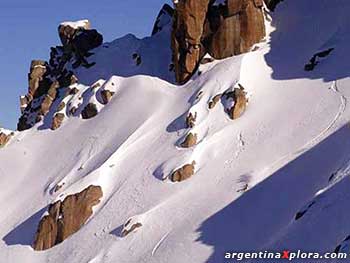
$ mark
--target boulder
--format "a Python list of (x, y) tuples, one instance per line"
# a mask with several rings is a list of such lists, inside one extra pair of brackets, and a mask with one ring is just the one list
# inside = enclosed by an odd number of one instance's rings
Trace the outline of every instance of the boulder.
[(81, 114), (83, 119), (89, 119), (94, 117), (98, 114), (98, 110), (96, 105), (93, 103), (88, 103), (82, 111)]
[(62, 242), (81, 228), (91, 216), (93, 212), (92, 208), (98, 204), (103, 195), (101, 187), (92, 185), (79, 193), (67, 196), (63, 201), (58, 201), (48, 207), (48, 215), (44, 216), (39, 223), (33, 246), (34, 250), (40, 251), (48, 249)]
[(234, 106), (229, 110), (229, 114), (230, 118), (234, 120), (242, 116), (246, 109), (247, 103), (246, 93), (245, 92), (243, 88), (235, 88), (233, 93), (234, 97)]
[(188, 179), (192, 176), (194, 175), (195, 169), (195, 162), (194, 160), (191, 164), (187, 164), (180, 168), (174, 171), (171, 176), (171, 181), (176, 182), (181, 182)]
[(185, 148), (189, 148), (195, 145), (196, 145), (197, 141), (197, 134), (194, 134), (190, 133), (186, 136), (185, 140), (181, 143), (181, 147)]

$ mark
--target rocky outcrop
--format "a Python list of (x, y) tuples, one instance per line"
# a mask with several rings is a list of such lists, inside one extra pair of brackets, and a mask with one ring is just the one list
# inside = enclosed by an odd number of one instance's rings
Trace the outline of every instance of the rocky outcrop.
[(93, 103), (88, 103), (82, 111), (81, 114), (83, 119), (89, 119), (94, 117), (98, 114), (98, 110), (96, 105)]
[(103, 195), (102, 190), (100, 186), (90, 186), (78, 194), (76, 194), (67, 196), (63, 201), (57, 201), (56, 203), (49, 205), (48, 214), (43, 217), (39, 223), (33, 247), (37, 251), (49, 249), (62, 242), (77, 231), (83, 226), (93, 213), (92, 208), (98, 204)]
[(62, 45), (51, 48), (50, 58), (49, 62), (38, 60), (33, 60), (30, 67), (30, 71), (28, 75), (28, 93), (20, 98), (21, 110), (22, 114), (18, 122), (17, 129), (20, 131), (28, 129), (32, 127), (46, 116), (50, 110), (53, 103), (60, 94), (66, 97), (66, 93), (60, 93), (59, 91), (73, 84), (77, 83), (77, 79), (72, 69), (80, 66), (89, 67), (94, 64), (88, 62), (87, 58), (92, 55), (91, 50), (102, 44), (102, 36), (96, 30), (90, 29), (90, 23), (86, 20), (82, 21), (63, 23), (59, 26), (58, 30)]
[(207, 13), (209, 6), (210, 0), (181, 0), (175, 2), (175, 10), (173, 24), (172, 39), (173, 61), (175, 68), (176, 81), (181, 84), (187, 81), (195, 71), (201, 58), (205, 52), (201, 42), (204, 32), (204, 24), (206, 20)]
[(265, 31), (264, 18), (262, 9), (263, 5), (263, 0), (228, 0), (223, 4), (216, 4), (216, 1), (210, 0), (180, 0), (175, 3), (175, 7), (172, 38), (173, 61), (175, 68), (176, 81), (181, 84), (185, 83), (192, 75), (196, 70), (201, 60), (207, 52), (214, 58), (220, 59), (239, 54), (249, 51), (252, 46), (263, 39), (265, 35)]
[(188, 179), (194, 175), (195, 169), (195, 162), (194, 160), (191, 164), (187, 164), (180, 168), (174, 171), (171, 176), (171, 181), (176, 182), (181, 182)]

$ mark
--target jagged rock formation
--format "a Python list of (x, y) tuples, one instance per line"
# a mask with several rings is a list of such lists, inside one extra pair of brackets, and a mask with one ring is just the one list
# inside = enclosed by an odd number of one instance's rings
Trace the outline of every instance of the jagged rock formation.
[[(38, 60), (33, 60), (30, 67), (30, 71), (28, 75), (28, 93), (20, 98), (22, 116), (20, 118), (17, 127), (19, 131), (25, 130), (31, 128), (45, 117), (50, 110), (52, 104), (60, 96), (59, 90), (62, 89), (78, 82), (78, 81), (72, 70), (67, 69), (69, 64), (74, 68), (79, 66), (90, 67), (95, 64), (87, 62), (87, 58), (92, 55), (91, 50), (101, 45), (103, 40), (102, 36), (96, 30), (90, 29), (90, 23), (86, 20), (83, 21), (63, 23), (59, 26), (58, 30), (62, 45), (51, 48), (50, 58), (49, 62)], [(60, 94), (66, 97), (67, 93)]]
[(174, 2), (175, 8), (172, 38), (173, 61), (175, 68), (176, 81), (181, 84), (185, 83), (192, 75), (198, 67), (199, 63), (205, 54), (209, 53), (213, 58), (220, 59), (239, 54), (249, 51), (251, 47), (265, 37), (265, 31), (264, 18), (262, 9), (263, 5), (263, 0), (228, 0), (223, 4), (218, 4), (213, 0), (182, 0)]
[(34, 250), (40, 251), (48, 249), (62, 242), (81, 228), (93, 213), (92, 208), (99, 203), (103, 195), (102, 190), (100, 186), (92, 186), (92, 185), (81, 192), (76, 194), (67, 196), (63, 201), (58, 201), (50, 205), (48, 210), (48, 214), (43, 217), (39, 223), (37, 232), (33, 246)]

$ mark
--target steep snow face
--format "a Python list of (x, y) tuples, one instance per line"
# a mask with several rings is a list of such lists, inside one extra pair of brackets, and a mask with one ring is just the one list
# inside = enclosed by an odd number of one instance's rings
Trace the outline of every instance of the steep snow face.
[[(169, 71), (170, 58), (169, 27), (150, 38), (140, 40), (130, 35), (99, 47), (89, 59), (97, 64), (89, 69), (80, 68), (75, 72), (82, 83), (75, 86), (80, 92), (68, 98), (66, 112), (80, 101), (97, 103), (99, 113), (94, 119), (82, 120), (77, 114), (66, 119), (60, 129), (53, 131), (46, 129), (45, 123), (39, 123), (30, 130), (15, 134), (9, 145), (0, 150), (0, 208), (0, 262), (88, 262), (93, 263), (108, 262), (196, 262), (225, 262), (225, 251), (273, 250), (302, 248), (306, 251), (329, 252), (346, 248), (350, 225), (347, 207), (349, 196), (350, 131), (349, 127), (350, 111), (348, 106), (350, 81), (345, 62), (349, 55), (349, 30), (347, 17), (350, 7), (349, 1), (297, 0), (283, 2), (277, 9), (268, 38), (255, 47), (253, 52), (200, 66), (198, 72), (184, 87), (172, 84), (173, 72)], [(94, 208), (94, 214), (81, 230), (54, 248), (38, 253), (31, 248), (37, 225), (48, 204), (83, 189), (90, 184), (101, 185), (104, 194), (100, 204)], [(216, 95), (233, 90), (239, 84), (244, 87), (249, 99), (247, 110), (241, 118), (233, 121), (228, 117), (226, 100), (220, 100), (212, 110), (207, 106)], [(196, 161), (194, 174), (189, 180), (173, 184), (168, 177), (175, 169)], [(304, 67), (315, 54), (334, 47), (332, 52), (322, 58), (312, 71), (305, 71)], [(104, 88), (116, 92), (107, 106), (99, 103), (99, 94)], [(185, 149), (179, 146), (190, 132), (198, 135), (196, 146)], [(185, 120), (189, 113), (197, 116), (193, 128), (186, 128)], [(140, 65), (132, 59), (134, 52), (142, 59)], [(132, 232), (123, 238), (122, 229)], [(143, 225), (132, 231), (134, 223)], [(53, 189), (58, 185), (62, 186), (56, 193)], [(329, 24), (329, 17), (335, 18)]]

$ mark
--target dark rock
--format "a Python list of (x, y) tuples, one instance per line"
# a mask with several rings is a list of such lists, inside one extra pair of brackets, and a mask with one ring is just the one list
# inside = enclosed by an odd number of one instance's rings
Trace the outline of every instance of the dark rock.
[(152, 36), (156, 34), (161, 31), (164, 27), (172, 22), (173, 15), (174, 13), (174, 9), (170, 6), (168, 4), (164, 4), (157, 17), (152, 32)]
[(87, 104), (81, 113), (83, 119), (89, 119), (95, 117), (98, 113), (97, 107), (94, 103), (90, 103), (88, 104)]

